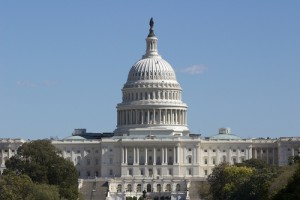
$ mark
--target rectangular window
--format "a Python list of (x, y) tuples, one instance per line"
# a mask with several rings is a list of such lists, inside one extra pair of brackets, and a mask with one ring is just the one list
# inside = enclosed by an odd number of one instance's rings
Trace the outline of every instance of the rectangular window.
[(215, 148), (214, 150), (213, 148), (213, 152), (216, 152)]
[(207, 164), (207, 159), (205, 157), (204, 164)]
[(143, 175), (144, 175), (144, 169), (140, 169), (140, 174)]
[(233, 152), (236, 152), (236, 149), (233, 149)]
[(215, 159), (214, 158), (212, 159), (213, 165), (215, 165)]
[(192, 175), (192, 169), (188, 169), (188, 175)]
[(87, 165), (90, 165), (90, 159), (87, 159)]
[(161, 175), (161, 170), (159, 169), (157, 169), (157, 175)]
[(244, 152), (246, 150), (242, 149), (241, 148), (241, 152)]
[(204, 171), (205, 176), (209, 175), (208, 174), (207, 170), (204, 170)]
[(99, 160), (97, 158), (95, 161), (96, 166), (97, 165), (99, 164)]
[(172, 175), (173, 173), (173, 169), (169, 169), (169, 175)]
[(207, 152), (207, 149), (204, 149), (204, 152)]
[(111, 168), (109, 171), (109, 175), (113, 175), (113, 170)]
[(128, 169), (128, 173), (129, 175), (133, 175), (132, 170), (133, 169)]

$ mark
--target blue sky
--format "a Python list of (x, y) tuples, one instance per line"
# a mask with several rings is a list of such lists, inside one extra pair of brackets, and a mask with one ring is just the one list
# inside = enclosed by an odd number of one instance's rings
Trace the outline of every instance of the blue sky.
[(145, 39), (148, 33), (149, 19), (153, 16), (155, 23), (155, 32), (159, 40), (158, 51), (173, 67), (183, 90), (183, 100), (189, 105), (188, 116), (189, 129), (193, 132), (208, 136), (216, 134), (219, 127), (230, 127), (233, 133), (245, 138), (256, 137), (300, 136), (300, 36), (300, 1), (137, 1), (0, 1), (0, 137), (27, 138), (34, 139), (55, 136), (63, 138), (71, 134), (74, 128), (85, 128), (91, 132), (112, 132), (116, 127), (116, 106), (121, 100), (121, 89), (126, 80), (130, 68), (145, 53)]

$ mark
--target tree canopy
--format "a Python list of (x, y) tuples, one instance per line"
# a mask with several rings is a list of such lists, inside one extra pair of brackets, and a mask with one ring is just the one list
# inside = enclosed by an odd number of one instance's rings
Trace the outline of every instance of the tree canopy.
[(295, 159), (297, 167), (293, 175), (289, 180), (286, 186), (277, 193), (273, 198), (273, 200), (279, 200), (283, 199), (290, 200), (299, 200), (300, 198), (300, 161), (298, 156), (296, 159)]
[(226, 163), (222, 163), (214, 168), (212, 174), (209, 175), (208, 180), (210, 187), (210, 191), (214, 200), (246, 199), (259, 200), (268, 199), (268, 191), (270, 182), (274, 176), (274, 171), (268, 168), (267, 165), (258, 160), (253, 159), (246, 162), (242, 164), (234, 165), (230, 165)]
[(60, 152), (52, 145), (50, 141), (46, 140), (37, 140), (26, 143), (17, 149), (17, 154), (6, 161), (6, 165), (7, 169), (4, 174), (12, 171), (18, 175), (25, 175), (29, 176), (33, 183), (56, 185), (59, 189), (59, 193), (61, 198), (70, 199), (78, 199), (78, 177), (76, 169), (72, 162), (66, 160), (59, 155)]
[(8, 172), (4, 175), (0, 177), (0, 199), (11, 200), (58, 200), (60, 199), (59, 192), (57, 187), (45, 184), (39, 184), (33, 183), (29, 176), (25, 175), (18, 175), (11, 171), (9, 172)]

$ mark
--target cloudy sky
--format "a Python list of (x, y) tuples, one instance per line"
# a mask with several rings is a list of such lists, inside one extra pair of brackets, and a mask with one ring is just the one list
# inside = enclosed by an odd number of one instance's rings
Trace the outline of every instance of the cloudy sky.
[(173, 67), (183, 90), (183, 99), (188, 105), (188, 121), (191, 132), (209, 136), (216, 134), (219, 127), (230, 127), (233, 133), (245, 138), (254, 137), (300, 136), (300, 11), (300, 1), (254, 1), (95, 1), (66, 1), (56, 0), (48, 1), (0, 1), (0, 139), (9, 137), (29, 139), (47, 138), (51, 136), (66, 137), (71, 134), (74, 128), (85, 128), (91, 132), (112, 132), (116, 125), (116, 106), (121, 100), (121, 89), (126, 80), (130, 68), (145, 52), (145, 39), (148, 33), (149, 19), (153, 16), (155, 23), (155, 32), (159, 40), (158, 51)]

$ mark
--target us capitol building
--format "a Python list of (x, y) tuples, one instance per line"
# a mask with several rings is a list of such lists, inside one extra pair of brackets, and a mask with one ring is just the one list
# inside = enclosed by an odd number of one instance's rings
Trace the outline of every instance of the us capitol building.
[[(157, 48), (158, 41), (153, 29), (154, 22), (151, 18), (149, 34), (146, 39), (146, 52), (139, 61), (134, 64), (129, 71), (127, 80), (122, 89), (122, 102), (117, 105), (117, 127), (113, 133), (87, 133), (85, 129), (75, 129), (72, 135), (62, 140), (52, 140), (53, 145), (62, 151), (62, 156), (73, 162), (77, 169), (80, 179), (80, 187), (90, 180), (105, 180), (108, 184), (107, 199), (123, 199), (127, 197), (140, 196), (147, 192), (146, 196), (154, 198), (162, 195), (177, 199), (194, 199), (190, 194), (194, 183), (204, 181), (211, 172), (215, 165), (225, 162), (232, 164), (241, 162), (248, 159), (255, 158), (261, 159), (272, 165), (287, 165), (290, 157), (300, 154), (300, 137), (282, 137), (278, 139), (263, 138), (245, 139), (231, 133), (230, 128), (220, 128), (219, 133), (211, 137), (203, 137), (199, 135), (190, 133), (187, 123), (187, 106), (182, 100), (183, 91), (176, 78), (175, 72), (171, 65), (159, 55)], [(4, 161), (13, 154), (12, 150), (6, 146), (7, 142), (1, 142), (1, 171), (4, 167)], [(23, 140), (18, 141), (21, 146)]]

